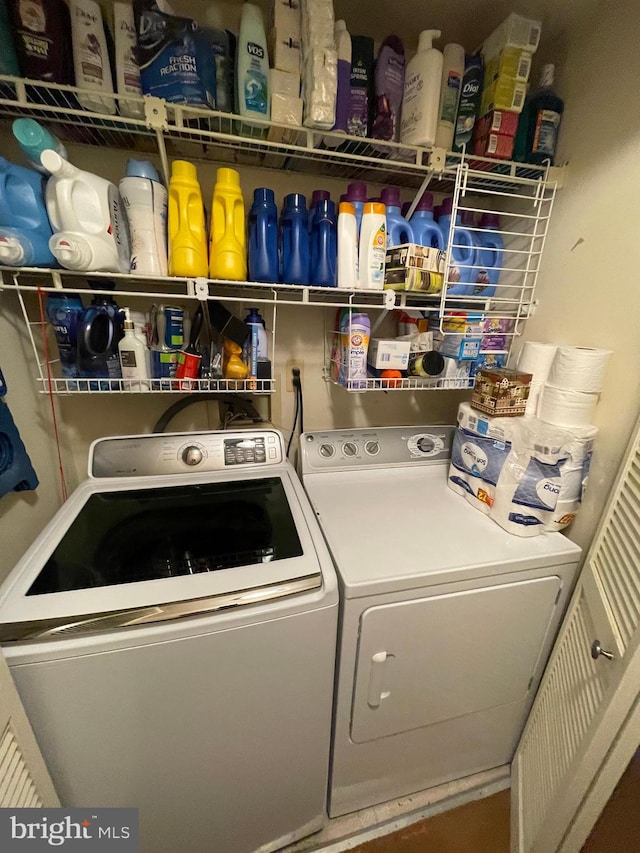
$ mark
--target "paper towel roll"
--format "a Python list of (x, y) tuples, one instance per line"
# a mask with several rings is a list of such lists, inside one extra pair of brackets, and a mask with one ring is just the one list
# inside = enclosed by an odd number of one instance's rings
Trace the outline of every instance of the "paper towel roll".
[(603, 349), (567, 346), (558, 348), (549, 373), (548, 382), (556, 387), (575, 391), (588, 392), (597, 392), (602, 390), (607, 363), (612, 351)]
[(557, 346), (547, 343), (526, 341), (518, 357), (517, 366), (518, 370), (532, 374), (533, 378), (532, 382), (544, 383), (547, 379), (556, 354)]
[(549, 383), (545, 383), (538, 409), (538, 417), (548, 423), (564, 427), (584, 427), (589, 426), (598, 400), (598, 394), (559, 388)]

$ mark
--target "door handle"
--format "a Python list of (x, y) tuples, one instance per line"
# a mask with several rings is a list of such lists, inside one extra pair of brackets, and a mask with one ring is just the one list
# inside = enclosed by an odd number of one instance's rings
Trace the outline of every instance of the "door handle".
[(378, 708), (383, 700), (390, 696), (390, 691), (383, 691), (383, 679), (385, 664), (388, 657), (394, 657), (385, 651), (374, 654), (371, 658), (371, 664), (367, 700), (369, 707), (374, 708)]
[(611, 652), (603, 649), (598, 639), (595, 639), (591, 647), (591, 657), (595, 660), (602, 656), (608, 660), (613, 660), (616, 656)]

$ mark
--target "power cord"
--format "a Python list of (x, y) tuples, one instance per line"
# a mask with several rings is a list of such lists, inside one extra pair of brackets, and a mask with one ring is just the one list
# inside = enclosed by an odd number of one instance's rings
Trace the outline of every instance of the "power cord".
[(295, 401), (294, 418), (290, 435), (287, 447), (287, 458), (288, 458), (295, 433), (298, 420), (300, 421), (300, 433), (304, 432), (304, 420), (303, 401), (302, 386), (300, 372), (299, 368), (292, 368), (292, 383), (294, 387), (296, 395)]

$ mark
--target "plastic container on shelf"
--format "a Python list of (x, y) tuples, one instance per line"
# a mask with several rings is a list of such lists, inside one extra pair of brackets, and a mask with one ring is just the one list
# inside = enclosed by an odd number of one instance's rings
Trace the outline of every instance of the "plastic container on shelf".
[(124, 309), (125, 318), (123, 324), (123, 335), (118, 344), (118, 349), (122, 378), (131, 383), (128, 389), (141, 391), (149, 390), (149, 365), (147, 348), (142, 340), (136, 335), (135, 324), (130, 315), (129, 308)]
[(137, 103), (126, 96), (140, 97), (142, 93), (139, 67), (136, 53), (137, 41), (133, 5), (132, 0), (113, 0), (114, 47), (116, 87), (118, 95), (125, 96), (118, 100), (118, 110), (121, 115), (133, 118), (144, 118), (144, 106), (141, 102)]
[(172, 164), (172, 168), (168, 194), (168, 230), (169, 258), (168, 263), (169, 275), (189, 277), (207, 277), (209, 273), (203, 200), (195, 166), (187, 161), (175, 160)]
[[(77, 96), (80, 103), (85, 109), (112, 115), (117, 112), (114, 98), (100, 98), (100, 94), (113, 94), (113, 78), (104, 22), (100, 5), (94, 0), (68, 0), (71, 19), (71, 34), (75, 80), (76, 86), (85, 91)], [(96, 94), (86, 94), (86, 90), (95, 91)]]
[(129, 272), (130, 262), (130, 252), (127, 220), (118, 188), (108, 180), (89, 172), (78, 169), (52, 150), (45, 150), (41, 156), (42, 165), (51, 173), (46, 189), (46, 202), (48, 215), (55, 232), (50, 240), (49, 247), (61, 265), (69, 269), (89, 271)]
[(281, 281), (286, 284), (295, 284), (308, 285), (310, 281), (310, 247), (309, 216), (306, 206), (306, 199), (304, 195), (296, 193), (292, 193), (285, 196), (283, 209), (280, 220), (280, 247)]
[(29, 79), (69, 85), (74, 85), (73, 52), (69, 47), (71, 28), (71, 21), (68, 7), (64, 0), (32, 0), (28, 2), (21, 0), (6, 0), (14, 29), (14, 39), (20, 70), (23, 76)]
[[(344, 20), (336, 20), (334, 28), (334, 34), (337, 52), (337, 88), (335, 122), (332, 132), (347, 134), (348, 126), (351, 92), (351, 69), (352, 49), (351, 38)], [(334, 148), (341, 143), (337, 139), (325, 138), (325, 143)]]
[(272, 283), (278, 282), (279, 276), (278, 235), (278, 215), (273, 190), (266, 188), (256, 188), (254, 192), (254, 197), (248, 218), (248, 268), (249, 280), (254, 281)]
[(389, 35), (381, 44), (376, 61), (375, 72), (375, 115), (372, 123), (371, 138), (398, 142), (400, 135), (400, 119), (404, 92), (405, 76), (405, 54), (403, 42), (397, 35)]
[(480, 218), (479, 227), (482, 231), (475, 234), (478, 243), (478, 247), (476, 264), (480, 267), (477, 271), (474, 294), (489, 297), (495, 295), (497, 285), (499, 280), (501, 268), (503, 264), (504, 244), (500, 231), (500, 220), (497, 214), (485, 213)]
[(53, 233), (47, 212), (44, 196), (44, 180), (41, 174), (31, 169), (13, 164), (0, 156), (0, 264), (12, 266), (38, 266), (43, 267), (58, 266), (49, 244)]
[(397, 187), (385, 187), (381, 192), (381, 202), (385, 205), (386, 213), (386, 218), (387, 246), (395, 246), (403, 244), (416, 242), (411, 224), (403, 217), (401, 212), (400, 191)]
[(339, 206), (337, 241), (337, 287), (345, 289), (358, 289), (358, 239), (357, 226), (354, 206), (348, 202), (341, 202)]
[(349, 184), (347, 188), (346, 199), (344, 199), (354, 205), (357, 224), (358, 236), (360, 233), (364, 206), (368, 201), (367, 184), (361, 181), (357, 181)]
[(167, 240), (166, 234), (167, 220), (167, 192), (154, 166), (150, 162), (130, 159), (127, 165), (127, 176), (120, 181), (119, 188), (129, 224), (131, 249), (130, 272), (148, 275), (164, 276), (168, 275)]
[(238, 112), (243, 117), (269, 120), (270, 115), (269, 98), (269, 62), (264, 22), (261, 9), (256, 5), (246, 2), (242, 6), (236, 58), (236, 92)]
[(451, 245), (449, 242), (451, 230), (453, 199), (448, 196), (442, 203), (438, 222), (447, 240), (447, 249), (450, 255), (447, 292), (453, 296), (468, 295), (473, 293), (476, 274), (474, 267), (476, 260), (476, 241), (473, 233), (462, 226), (461, 214), (457, 212)]
[(387, 242), (386, 235), (386, 225), (385, 204), (372, 202), (365, 204), (363, 214), (362, 225), (359, 238), (359, 286), (363, 289), (383, 290), (384, 280)]
[(430, 147), (434, 144), (438, 127), (441, 83), (443, 64), (443, 54), (432, 46), (432, 42), (442, 34), (439, 30), (425, 30), (420, 33), (417, 53), (408, 64), (406, 69), (402, 111), (400, 138), (402, 143)]
[(46, 313), (47, 319), (53, 330), (58, 348), (61, 375), (65, 380), (78, 377), (77, 354), (77, 340), (78, 320), (83, 311), (83, 304), (79, 295), (61, 291), (47, 294)]
[[(77, 323), (77, 364), (79, 378), (102, 380), (120, 380), (122, 376), (118, 346), (123, 334), (123, 316), (118, 305), (110, 296), (96, 294), (91, 303), (79, 315)], [(114, 386), (111, 381), (89, 382), (89, 390), (111, 390)]]
[(331, 287), (337, 287), (336, 263), (337, 259), (337, 219), (335, 209), (335, 204), (331, 201), (323, 200), (317, 204), (314, 213), (311, 231), (310, 274), (310, 284), (318, 286)]
[(28, 162), (30, 167), (44, 174), (49, 174), (41, 162), (41, 155), (43, 151), (50, 149), (56, 151), (62, 158), (67, 159), (67, 150), (61, 141), (45, 127), (35, 120), (30, 118), (20, 118), (15, 120), (12, 125), (12, 132)]
[(247, 265), (244, 203), (240, 186), (240, 175), (236, 170), (222, 166), (218, 171), (213, 193), (211, 216), (210, 239), (210, 274), (212, 278), (227, 280), (245, 280), (247, 276)]
[(439, 107), (438, 124), (435, 141), (435, 145), (448, 150), (452, 149), (457, 113), (465, 67), (465, 50), (460, 44), (447, 44), (443, 52), (443, 61)]
[(433, 209), (433, 197), (432, 193), (425, 191), (421, 197), (410, 219), (410, 224), (413, 231), (414, 241), (420, 245), (427, 247), (433, 247), (443, 251), (446, 247), (446, 243), (448, 235), (445, 235), (439, 223), (435, 221)]
[(370, 321), (368, 315), (364, 313), (352, 313), (348, 308), (340, 312), (339, 327), (340, 353), (338, 381), (353, 390), (366, 390), (367, 378), (367, 356), (370, 337)]
[(560, 124), (564, 108), (564, 103), (554, 90), (554, 77), (555, 67), (552, 63), (544, 66), (538, 90), (531, 95), (527, 107), (528, 111), (527, 132), (526, 161), (534, 164), (554, 163)]

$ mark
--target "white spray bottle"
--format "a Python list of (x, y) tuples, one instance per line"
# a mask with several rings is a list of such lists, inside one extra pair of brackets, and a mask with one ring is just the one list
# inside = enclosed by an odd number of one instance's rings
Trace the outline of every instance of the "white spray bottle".
[(73, 270), (115, 272), (129, 273), (130, 261), (128, 226), (119, 191), (113, 183), (92, 173), (78, 169), (52, 150), (44, 150), (41, 155), (41, 164), (52, 176), (47, 183), (46, 192), (47, 211), (54, 233), (49, 242), (49, 248), (62, 266)]

